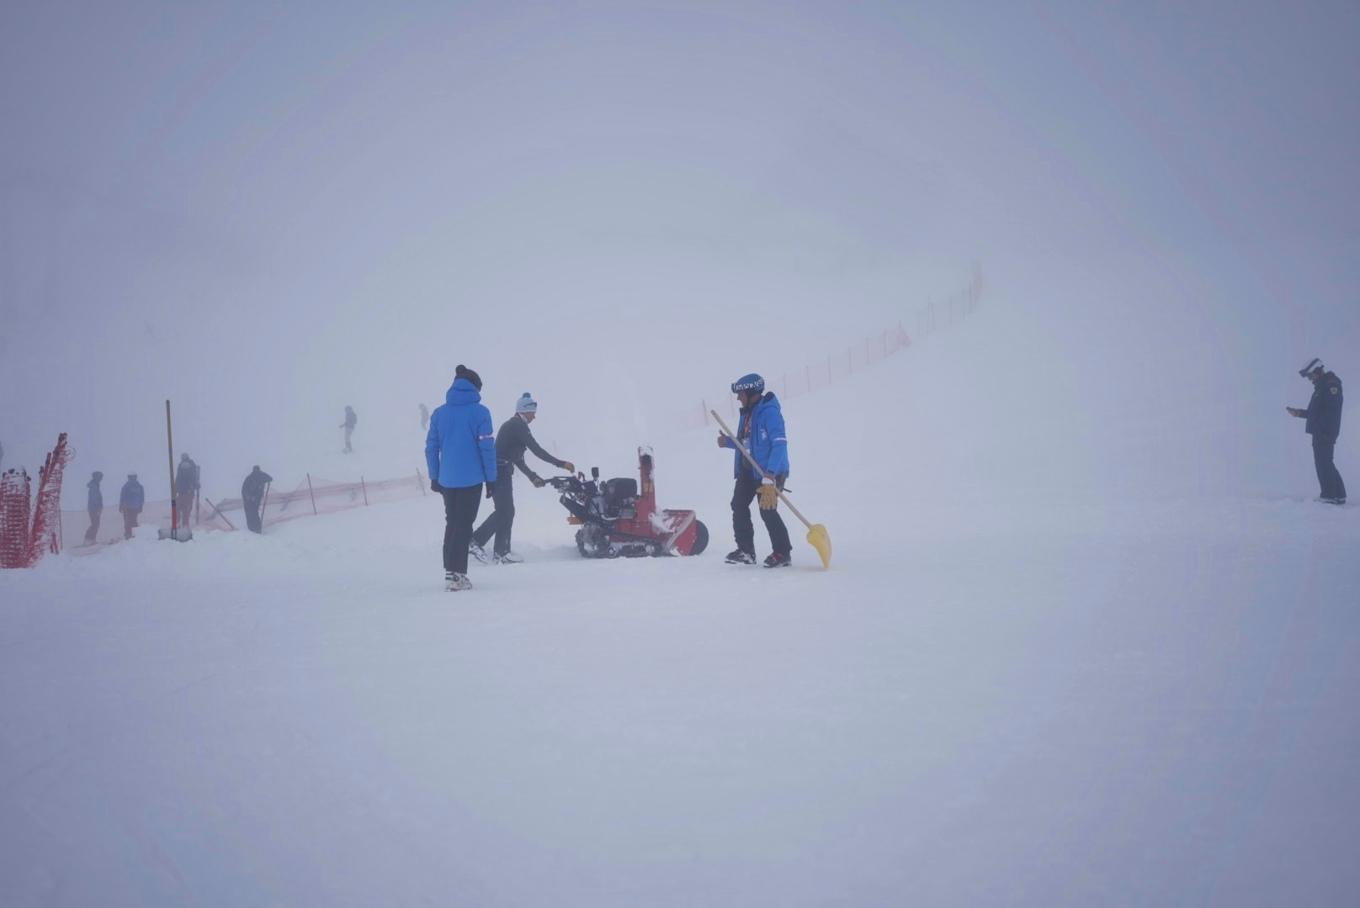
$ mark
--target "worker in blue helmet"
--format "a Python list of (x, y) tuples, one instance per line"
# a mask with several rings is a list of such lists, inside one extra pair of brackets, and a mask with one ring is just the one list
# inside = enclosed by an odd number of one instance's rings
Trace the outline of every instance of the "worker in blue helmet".
[[(754, 528), (750, 512), (750, 504), (758, 497), (761, 517), (769, 534), (773, 552), (763, 561), (766, 568), (785, 567), (791, 563), (791, 545), (789, 533), (777, 509), (778, 495), (789, 473), (789, 460), (785, 426), (779, 401), (773, 392), (766, 392), (763, 377), (751, 372), (730, 385), (741, 406), (736, 438), (760, 467), (757, 471), (738, 451), (734, 452), (734, 490), (731, 502), (736, 549), (727, 555), (726, 562), (733, 564), (754, 564), (756, 560), (754, 544)], [(735, 447), (727, 435), (719, 434), (718, 447)]]

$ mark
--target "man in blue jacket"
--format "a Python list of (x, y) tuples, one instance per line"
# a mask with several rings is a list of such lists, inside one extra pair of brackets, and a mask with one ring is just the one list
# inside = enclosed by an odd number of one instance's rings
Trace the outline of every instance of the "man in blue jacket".
[(1345, 484), (1334, 463), (1334, 448), (1338, 438), (1344, 399), (1341, 380), (1334, 373), (1327, 371), (1319, 359), (1314, 358), (1298, 373), (1313, 382), (1314, 390), (1307, 409), (1288, 407), (1290, 415), (1306, 419), (1305, 430), (1312, 438), (1316, 472), (1321, 488), (1319, 501), (1339, 505), (1346, 504)]
[[(787, 440), (780, 404), (773, 392), (765, 392), (763, 377), (753, 373), (742, 377), (732, 384), (731, 389), (737, 396), (741, 407), (736, 437), (761, 467), (756, 471), (738, 449), (734, 454), (735, 487), (731, 502), (736, 549), (725, 558), (728, 564), (755, 564), (754, 528), (750, 513), (751, 500), (758, 498), (761, 517), (769, 534), (773, 551), (763, 562), (766, 568), (785, 567), (791, 563), (791, 544), (788, 530), (777, 510), (778, 490), (782, 490), (789, 471)], [(724, 434), (718, 434), (718, 447), (735, 447)]]
[(481, 402), (482, 381), (476, 372), (460, 364), (456, 367), (455, 380), (446, 395), (445, 403), (432, 412), (426, 443), (426, 455), (432, 490), (443, 494), (446, 520), (443, 550), (446, 591), (459, 591), (472, 589), (467, 574), (469, 546), (484, 486), (490, 498), (498, 476), (494, 434), (490, 412)]
[(119, 509), (123, 516), (124, 520), (125, 539), (132, 539), (133, 531), (138, 525), (138, 518), (144, 506), (144, 489), (138, 481), (136, 473), (128, 474), (128, 478), (120, 491)]

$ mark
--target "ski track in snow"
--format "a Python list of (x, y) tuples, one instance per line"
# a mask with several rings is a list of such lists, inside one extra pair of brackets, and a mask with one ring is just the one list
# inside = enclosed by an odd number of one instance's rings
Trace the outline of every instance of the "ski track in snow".
[(216, 533), (182, 546), (139, 540), (91, 558), (53, 558), (34, 571), (1, 575), (0, 901), (6, 905), (287, 904), (648, 905), (993, 904), (1337, 904), (1360, 883), (1349, 853), (1356, 827), (1360, 621), (1355, 614), (1357, 522), (1353, 513), (1282, 501), (1016, 506), (916, 509), (890, 553), (846, 518), (827, 517), (838, 551), (829, 573), (800, 542), (794, 570), (723, 566), (728, 531), (707, 511), (714, 544), (698, 559), (580, 560), (560, 519), (527, 520), (524, 566), (473, 567), (474, 593), (444, 594), (439, 580), (439, 506), (423, 499), (279, 526), (270, 537)]

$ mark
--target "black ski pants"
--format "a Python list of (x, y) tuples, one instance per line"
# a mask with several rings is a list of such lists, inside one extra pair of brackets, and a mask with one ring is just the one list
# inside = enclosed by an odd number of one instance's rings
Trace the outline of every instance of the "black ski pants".
[(1321, 497), (1325, 499), (1346, 499), (1346, 492), (1344, 482), (1334, 463), (1335, 439), (1320, 439), (1315, 437), (1313, 441), (1314, 460), (1321, 491)]
[(446, 522), (443, 547), (443, 561), (445, 571), (466, 575), (468, 564), (468, 546), (472, 536), (472, 529), (480, 506), (483, 488), (481, 483), (472, 486), (442, 489), (445, 508)]
[(515, 509), (513, 489), (513, 472), (509, 466), (502, 465), (498, 467), (498, 478), (493, 485), (493, 498), (494, 510), (475, 532), (471, 538), (480, 546), (484, 547), (494, 534), (494, 553), (502, 555), (507, 554), (511, 548), (511, 540)]
[[(750, 507), (758, 492), (761, 480), (744, 468), (736, 481), (731, 505), (733, 513), (733, 526), (736, 545), (739, 550), (754, 555), (754, 527), (750, 512)], [(778, 510), (761, 510), (760, 515), (769, 534), (773, 552), (787, 555), (791, 553), (791, 544), (788, 531)]]
[(90, 523), (84, 538), (85, 543), (90, 544), (94, 543), (100, 526), (102, 515), (102, 511), (92, 509), (88, 511)]
[(243, 506), (245, 513), (248, 531), (259, 534), (262, 533), (262, 522), (260, 512), (260, 506), (263, 499), (243, 499)]

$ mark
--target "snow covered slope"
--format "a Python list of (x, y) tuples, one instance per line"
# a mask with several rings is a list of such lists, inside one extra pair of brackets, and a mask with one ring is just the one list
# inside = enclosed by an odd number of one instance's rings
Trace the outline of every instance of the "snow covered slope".
[(1360, 638), (1360, 513), (1289, 499), (1119, 495), (1050, 486), (1065, 470), (1021, 439), (995, 439), (972, 415), (995, 391), (968, 387), (960, 347), (922, 348), (855, 384), (788, 404), (796, 497), (837, 543), (830, 573), (801, 542), (791, 571), (725, 567), (729, 456), (704, 432), (643, 440), (604, 430), (605, 473), (626, 473), (637, 441), (655, 443), (661, 504), (696, 508), (715, 533), (709, 553), (696, 559), (582, 562), (560, 509), (546, 492), (520, 489), (523, 566), (473, 568), (474, 594), (440, 592), (440, 508), (433, 497), (279, 525), (271, 535), (213, 534), (183, 545), (143, 541), (0, 576), (0, 905), (295, 905), (1256, 905), (1345, 903), (1357, 889)]

